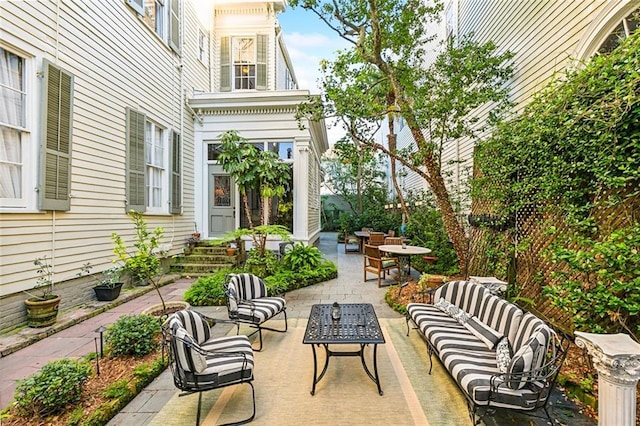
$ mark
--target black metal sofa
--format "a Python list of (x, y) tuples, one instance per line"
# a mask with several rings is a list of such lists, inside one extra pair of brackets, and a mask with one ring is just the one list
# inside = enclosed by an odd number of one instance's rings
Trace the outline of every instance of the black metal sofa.
[(466, 397), (472, 423), (476, 425), (489, 408), (498, 407), (532, 412), (542, 409), (550, 421), (551, 419), (546, 406), (570, 342), (564, 336), (560, 336), (546, 323), (531, 313), (525, 313), (517, 306), (493, 294), (483, 286), (467, 281), (453, 281), (440, 286), (433, 294), (433, 303), (412, 303), (407, 306), (407, 336), (411, 323), (426, 343), (430, 362), (429, 374), (433, 365), (432, 356), (436, 355)]

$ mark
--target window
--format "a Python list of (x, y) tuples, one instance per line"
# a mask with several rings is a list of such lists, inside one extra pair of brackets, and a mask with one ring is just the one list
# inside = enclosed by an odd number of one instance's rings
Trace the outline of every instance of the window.
[(249, 89), (255, 89), (256, 68), (255, 57), (255, 39), (251, 38), (243, 38), (237, 37), (233, 39), (233, 61), (234, 83), (234, 90)]
[(0, 133), (2, 137), (0, 141), (0, 199), (3, 206), (10, 207), (24, 207), (24, 150), (27, 136), (26, 127), (26, 101), (27, 95), (25, 85), (25, 59), (0, 47)]
[(268, 35), (257, 35), (254, 37), (246, 37), (242, 36), (234, 37), (221, 37), (220, 60), (220, 91), (241, 90), (249, 90), (253, 89), (262, 90), (266, 90), (267, 86), (267, 47)]
[(126, 210), (135, 210), (143, 212), (162, 213), (170, 212), (177, 214), (181, 213), (182, 203), (182, 144), (181, 135), (175, 131), (171, 131), (148, 119), (146, 115), (127, 107), (127, 132), (126, 136), (127, 152), (127, 174), (126, 181), (127, 199)]
[(202, 63), (206, 63), (207, 61), (207, 39), (205, 34), (201, 29), (199, 32), (199, 38), (198, 42), (199, 50), (199, 59)]
[(179, 0), (125, 0), (127, 4), (141, 16), (144, 23), (164, 41), (165, 41), (174, 52), (180, 53), (180, 37)]
[(150, 210), (155, 211), (161, 211), (163, 204), (163, 190), (166, 173), (165, 166), (165, 130), (148, 120), (145, 124), (145, 146), (146, 168), (147, 180), (146, 178), (147, 203), (146, 207)]
[(164, 40), (166, 32), (165, 23), (165, 17), (167, 13), (165, 9), (163, 0), (146, 0), (144, 6), (144, 11), (143, 20), (156, 34)]
[(624, 18), (612, 31), (598, 49), (598, 54), (606, 54), (610, 53), (618, 47), (624, 39), (628, 37), (635, 32), (640, 24), (640, 11), (635, 11)]

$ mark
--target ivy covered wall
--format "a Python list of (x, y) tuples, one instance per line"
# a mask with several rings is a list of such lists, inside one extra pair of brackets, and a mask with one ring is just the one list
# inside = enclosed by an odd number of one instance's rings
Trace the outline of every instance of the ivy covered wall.
[(640, 281), (640, 33), (630, 37), (612, 54), (594, 57), (591, 61), (555, 80), (530, 103), (518, 117), (501, 125), (492, 137), (478, 146), (474, 157), (477, 171), (472, 183), (474, 202), (471, 252), (474, 259), (469, 273), (491, 263), (504, 279), (512, 267), (512, 295), (532, 300), (532, 308), (570, 329), (616, 332), (621, 331), (639, 335)]

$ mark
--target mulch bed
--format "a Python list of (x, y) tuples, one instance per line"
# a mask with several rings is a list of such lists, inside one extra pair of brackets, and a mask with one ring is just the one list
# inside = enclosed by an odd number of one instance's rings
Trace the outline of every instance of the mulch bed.
[[(105, 390), (114, 383), (120, 380), (130, 381), (133, 376), (133, 369), (142, 364), (149, 364), (161, 357), (161, 349), (160, 348), (142, 357), (131, 357), (103, 358), (99, 359), (100, 375), (94, 374), (85, 382), (80, 402), (69, 407), (63, 412), (45, 419), (41, 418), (29, 418), (17, 417), (15, 408), (10, 411), (11, 417), (3, 418), (1, 422), (2, 426), (46, 426), (68, 425), (71, 415), (78, 407), (82, 407), (85, 418), (110, 399), (103, 395)], [(91, 362), (96, 373), (96, 364), (95, 360)]]

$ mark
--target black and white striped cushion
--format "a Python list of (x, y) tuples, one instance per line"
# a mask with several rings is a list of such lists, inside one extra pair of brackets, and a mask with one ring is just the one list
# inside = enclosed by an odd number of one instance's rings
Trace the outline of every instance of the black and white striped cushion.
[(197, 349), (199, 346), (195, 340), (183, 327), (176, 323), (174, 323), (172, 327), (172, 332), (175, 337), (176, 358), (184, 371), (198, 373), (204, 371), (207, 367), (207, 363), (205, 358)]
[(267, 296), (267, 290), (264, 281), (257, 276), (252, 274), (245, 273), (233, 275), (230, 280), (228, 286), (230, 309), (232, 312), (236, 312), (239, 302), (243, 300), (250, 300)]
[(477, 316), (478, 320), (503, 335), (507, 336), (512, 346), (516, 336), (521, 319), (523, 315), (523, 311), (513, 304), (495, 295), (486, 292), (480, 304), (481, 306), (480, 311)]
[(522, 389), (528, 380), (535, 379), (536, 370), (540, 368), (544, 363), (547, 350), (550, 338), (550, 331), (548, 327), (542, 326), (535, 331), (530, 338), (513, 356), (509, 365), (507, 373), (516, 376), (507, 383), (508, 387), (515, 389)]
[(238, 317), (239, 319), (251, 321), (255, 323), (261, 323), (273, 317), (285, 309), (285, 299), (277, 297), (263, 297), (259, 299), (254, 299), (249, 302), (240, 302), (237, 309)]
[(529, 340), (534, 332), (540, 327), (546, 325), (543, 321), (534, 315), (527, 311), (524, 315), (520, 323), (512, 345), (514, 352), (517, 352), (522, 346), (525, 343)]
[(488, 326), (480, 321), (475, 317), (471, 317), (462, 325), (472, 334), (482, 341), (489, 349), (494, 349), (496, 345), (504, 336), (504, 335)]
[(189, 310), (181, 310), (172, 315), (189, 334), (195, 339), (198, 344), (202, 344), (211, 338), (211, 331), (209, 325), (199, 313)]
[(459, 307), (471, 315), (478, 316), (479, 309), (482, 299), (487, 291), (483, 286), (477, 285), (467, 281), (453, 281), (445, 284), (438, 288), (434, 294), (434, 300), (438, 300), (442, 297)]

